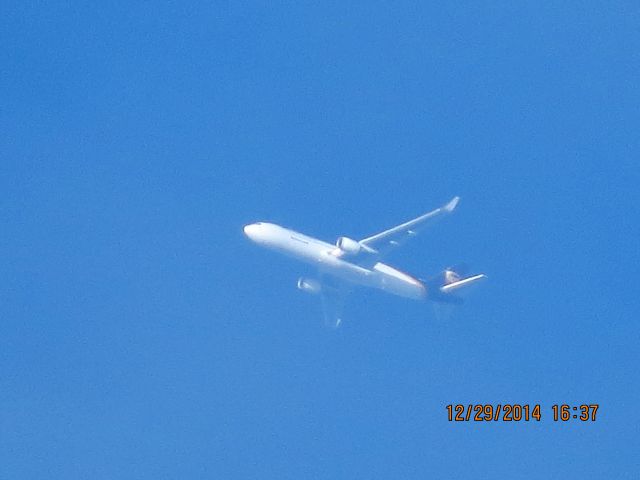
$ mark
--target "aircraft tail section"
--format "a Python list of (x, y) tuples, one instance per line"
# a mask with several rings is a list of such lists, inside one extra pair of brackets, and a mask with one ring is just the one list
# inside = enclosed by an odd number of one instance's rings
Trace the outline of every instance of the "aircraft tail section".
[(462, 291), (467, 288), (475, 284), (479, 281), (488, 278), (483, 274), (478, 274), (470, 277), (464, 278), (444, 285), (440, 287), (439, 291), (445, 294), (449, 294)]
[(460, 272), (464, 270), (464, 267), (458, 268), (453, 267), (447, 269), (435, 276), (425, 282), (428, 289), (428, 298), (433, 301), (442, 303), (461, 304), (464, 302), (463, 295), (469, 292), (472, 286), (476, 285), (488, 277), (484, 274), (479, 274), (463, 277)]

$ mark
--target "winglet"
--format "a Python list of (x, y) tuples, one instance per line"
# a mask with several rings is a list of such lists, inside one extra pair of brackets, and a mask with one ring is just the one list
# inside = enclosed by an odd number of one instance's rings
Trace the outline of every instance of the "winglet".
[(460, 199), (460, 196), (456, 196), (442, 208), (444, 210), (450, 213), (451, 212), (455, 209)]

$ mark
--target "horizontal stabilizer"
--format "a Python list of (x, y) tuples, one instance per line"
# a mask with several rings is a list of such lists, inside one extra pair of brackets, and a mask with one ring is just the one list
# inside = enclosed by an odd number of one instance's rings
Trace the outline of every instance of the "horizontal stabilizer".
[(470, 286), (488, 277), (483, 274), (479, 274), (473, 276), (452, 282), (440, 287), (440, 291), (445, 294), (456, 293), (460, 290)]

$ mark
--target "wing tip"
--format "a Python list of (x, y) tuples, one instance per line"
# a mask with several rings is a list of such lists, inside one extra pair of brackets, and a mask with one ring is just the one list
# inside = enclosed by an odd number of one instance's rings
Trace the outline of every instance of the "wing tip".
[(446, 204), (443, 208), (446, 212), (451, 212), (455, 209), (458, 204), (460, 200), (460, 196), (456, 196)]

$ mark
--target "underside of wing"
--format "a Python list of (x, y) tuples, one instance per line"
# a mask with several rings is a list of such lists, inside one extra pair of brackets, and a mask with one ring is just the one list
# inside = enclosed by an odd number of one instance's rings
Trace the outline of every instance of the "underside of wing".
[(416, 235), (425, 227), (432, 224), (438, 219), (447, 215), (455, 210), (460, 198), (456, 196), (445, 205), (437, 209), (422, 215), (414, 219), (392, 228), (364, 239), (359, 242), (363, 246), (380, 254), (383, 255), (391, 250), (400, 246), (408, 239)]
[(322, 304), (324, 320), (324, 324), (328, 327), (333, 328), (339, 327), (342, 321), (342, 317), (345, 303), (348, 296), (351, 290), (349, 285), (325, 275), (322, 278), (322, 289), (320, 293)]
[(321, 300), (324, 320), (325, 325), (331, 328), (336, 328), (341, 324), (344, 305), (347, 297), (351, 291), (352, 287), (351, 285), (332, 276), (320, 273), (319, 279), (314, 279), (302, 277), (298, 279), (297, 285), (298, 289), (311, 294), (319, 296)]

